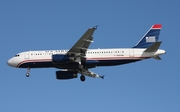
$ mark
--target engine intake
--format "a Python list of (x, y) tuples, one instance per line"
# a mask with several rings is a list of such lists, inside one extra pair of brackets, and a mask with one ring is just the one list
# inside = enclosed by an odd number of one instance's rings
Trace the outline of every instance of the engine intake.
[(56, 55), (52, 55), (52, 62), (56, 64), (66, 63), (75, 59), (69, 55), (59, 54), (54, 54)]
[(56, 78), (60, 80), (68, 79), (77, 78), (77, 73), (72, 71), (56, 71)]

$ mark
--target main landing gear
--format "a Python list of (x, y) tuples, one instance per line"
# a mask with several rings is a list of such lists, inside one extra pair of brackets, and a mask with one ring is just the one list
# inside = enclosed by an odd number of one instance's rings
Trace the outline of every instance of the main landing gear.
[(85, 81), (85, 77), (86, 76), (82, 75), (81, 74), (80, 79), (83, 83)]
[(29, 77), (30, 75), (30, 68), (28, 68), (26, 75), (26, 77)]

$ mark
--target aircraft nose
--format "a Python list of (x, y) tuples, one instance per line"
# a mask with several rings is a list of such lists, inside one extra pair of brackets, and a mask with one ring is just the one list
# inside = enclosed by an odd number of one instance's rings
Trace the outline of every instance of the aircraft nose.
[(14, 59), (12, 58), (8, 60), (7, 63), (8, 65), (12, 67), (16, 67), (15, 62), (14, 64)]

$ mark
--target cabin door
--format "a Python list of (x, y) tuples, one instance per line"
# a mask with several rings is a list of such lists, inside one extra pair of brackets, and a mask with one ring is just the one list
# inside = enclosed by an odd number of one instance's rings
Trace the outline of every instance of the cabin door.
[(29, 59), (30, 55), (30, 52), (26, 52), (24, 56), (25, 59)]

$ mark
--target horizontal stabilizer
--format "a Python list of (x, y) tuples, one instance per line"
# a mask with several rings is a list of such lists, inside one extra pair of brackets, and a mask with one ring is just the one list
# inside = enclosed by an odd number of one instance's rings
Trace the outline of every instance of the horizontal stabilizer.
[(158, 56), (160, 55), (153, 56), (153, 58), (157, 60), (163, 60)]
[(161, 42), (156, 42), (146, 49), (144, 52), (156, 52), (159, 48), (162, 42), (160, 41)]

